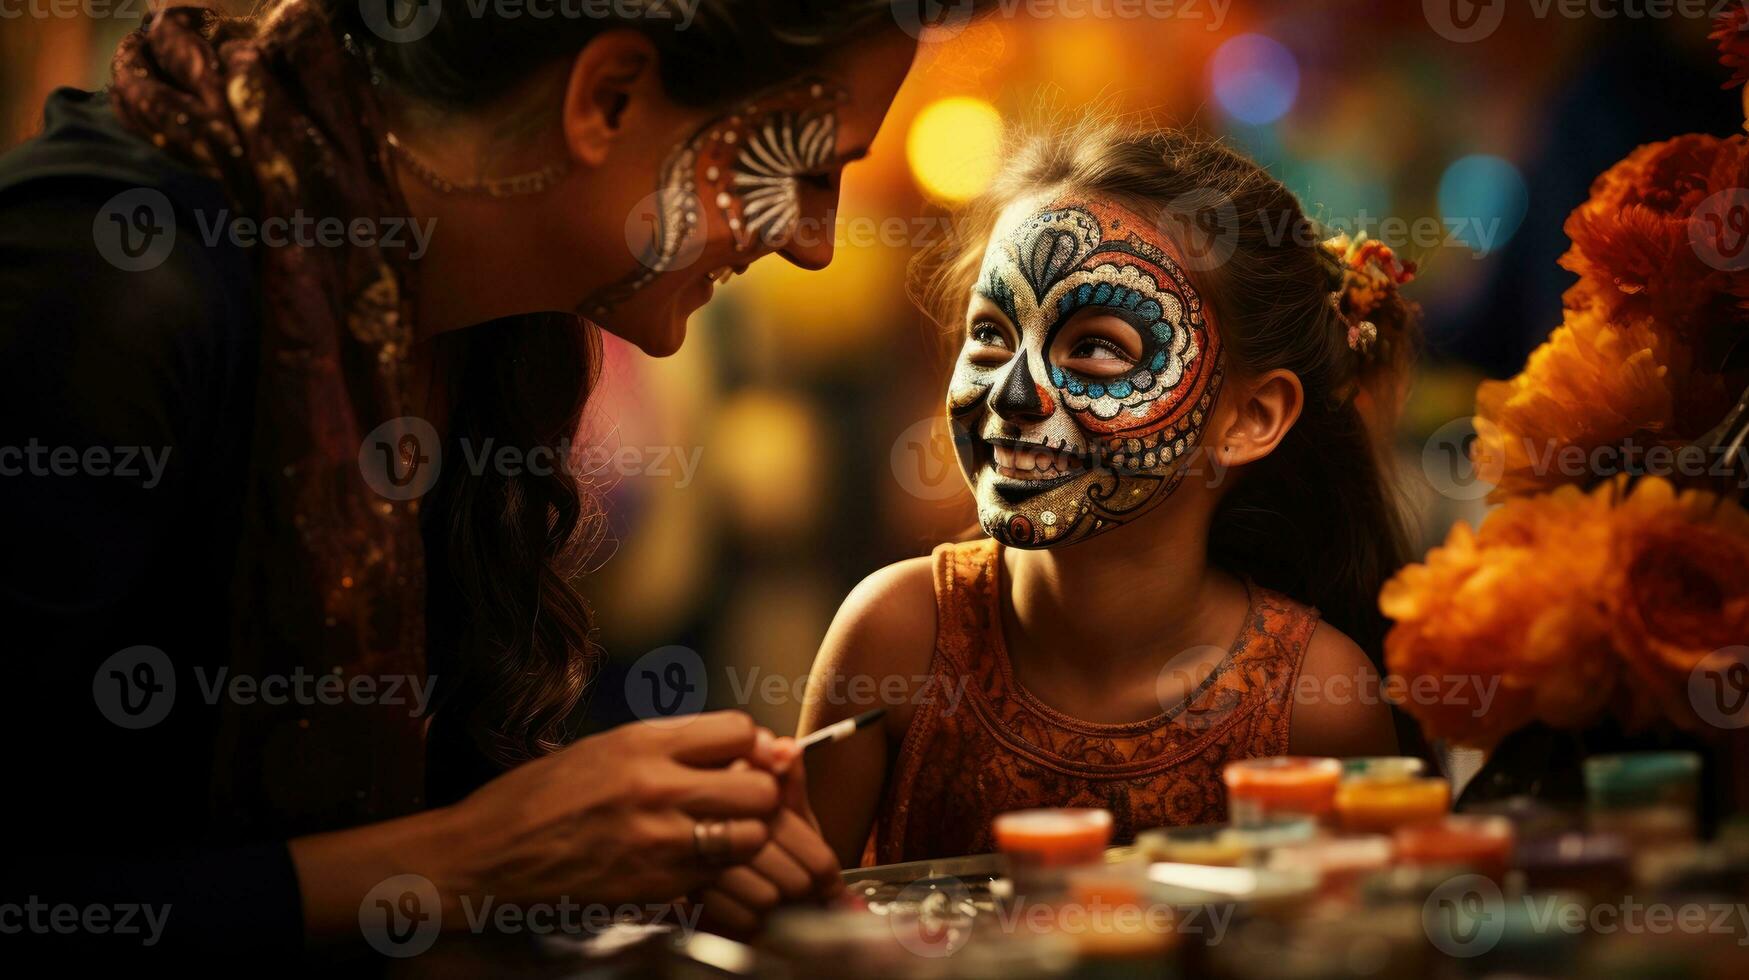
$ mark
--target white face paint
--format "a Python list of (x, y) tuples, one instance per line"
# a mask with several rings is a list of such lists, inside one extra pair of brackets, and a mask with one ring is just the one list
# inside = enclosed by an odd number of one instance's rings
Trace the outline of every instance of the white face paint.
[(968, 315), (967, 337), (947, 397), (961, 463), (976, 498), (981, 524), (989, 535), (1011, 546), (1037, 548), (1077, 541), (1133, 519), (1165, 499), (1183, 477), (1182, 459), (1197, 445), (1219, 390), (1222, 366), (1220, 339), (1174, 256), (1175, 246), (1152, 224), (1113, 202), (1072, 198), (1005, 222), (988, 247)]

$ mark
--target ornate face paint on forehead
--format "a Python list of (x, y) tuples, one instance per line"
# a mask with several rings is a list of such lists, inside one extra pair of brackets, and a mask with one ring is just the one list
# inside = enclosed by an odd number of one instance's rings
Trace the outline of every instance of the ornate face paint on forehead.
[(598, 317), (646, 287), (661, 274), (697, 262), (710, 236), (727, 232), (737, 254), (778, 247), (792, 236), (801, 217), (801, 180), (832, 165), (837, 153), (837, 107), (848, 99), (846, 91), (823, 80), (810, 78), (775, 89), (745, 102), (700, 129), (670, 152), (658, 178), (651, 240), (640, 258), (641, 269), (583, 303), (584, 316)]
[(1176, 246), (1152, 223), (1111, 201), (1072, 199), (1050, 204), (992, 238), (976, 284), (968, 336), (950, 384), (947, 400), (963, 470), (974, 492), (983, 529), (1008, 546), (1035, 548), (1071, 543), (1133, 520), (1167, 498), (1183, 478), (1187, 456), (1198, 446), (1222, 380), (1222, 340), (1176, 258)]

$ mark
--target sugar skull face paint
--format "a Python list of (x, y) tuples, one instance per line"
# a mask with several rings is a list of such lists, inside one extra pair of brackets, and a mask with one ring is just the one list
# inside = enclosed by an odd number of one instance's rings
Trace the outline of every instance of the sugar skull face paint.
[(801, 215), (800, 182), (827, 167), (837, 157), (837, 107), (848, 97), (843, 90), (819, 79), (806, 79), (743, 103), (733, 112), (713, 120), (675, 148), (664, 163), (659, 179), (651, 241), (640, 259), (641, 269), (585, 302), (582, 313), (597, 317), (652, 283), (660, 274), (693, 264), (709, 246), (707, 239), (731, 238), (735, 254), (748, 256), (779, 247), (793, 235)]
[(1134, 519), (1164, 500), (1184, 477), (1184, 458), (1198, 446), (1222, 379), (1221, 340), (1175, 257), (1175, 246), (1153, 224), (1112, 202), (1068, 199), (998, 227), (974, 287), (966, 340), (949, 387), (947, 404), (963, 471), (971, 484), (984, 531), (1008, 546), (1036, 548), (1075, 542)]

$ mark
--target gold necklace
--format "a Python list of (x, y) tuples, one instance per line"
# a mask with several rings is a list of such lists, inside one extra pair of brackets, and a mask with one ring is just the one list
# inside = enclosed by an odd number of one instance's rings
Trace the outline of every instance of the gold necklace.
[(572, 165), (568, 162), (561, 164), (550, 164), (535, 171), (503, 177), (477, 178), (459, 181), (446, 177), (428, 165), (403, 145), (396, 134), (388, 132), (385, 141), (407, 169), (438, 192), (446, 194), (478, 194), (498, 198), (504, 198), (537, 194), (545, 191), (569, 174)]

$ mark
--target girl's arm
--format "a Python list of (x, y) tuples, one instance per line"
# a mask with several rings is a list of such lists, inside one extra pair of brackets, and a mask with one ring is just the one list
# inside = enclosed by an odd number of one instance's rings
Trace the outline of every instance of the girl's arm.
[(1354, 757), (1398, 754), (1398, 746), (1391, 706), (1384, 698), (1379, 676), (1368, 657), (1352, 640), (1328, 624), (1320, 623), (1309, 642), (1294, 692), (1289, 751), (1296, 755)]
[(865, 731), (837, 744), (822, 746), (809, 754), (807, 783), (810, 799), (825, 838), (846, 868), (860, 866), (891, 761), (909, 726), (919, 691), (925, 689), (934, 645), (935, 613), (931, 558), (924, 557), (898, 563), (870, 575), (849, 594), (834, 619), (811, 671), (798, 732), (802, 734), (881, 706), (888, 710), (879, 731)]

